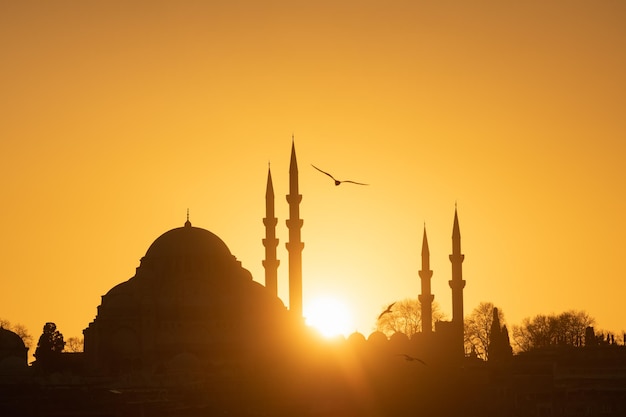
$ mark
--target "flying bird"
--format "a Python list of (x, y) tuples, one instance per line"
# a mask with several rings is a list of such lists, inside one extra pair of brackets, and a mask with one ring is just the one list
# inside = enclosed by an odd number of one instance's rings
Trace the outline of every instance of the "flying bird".
[(398, 354), (398, 356), (402, 356), (404, 357), (406, 361), (417, 361), (423, 364), (424, 365), (426, 365), (426, 363), (422, 360), (418, 358), (411, 356), (407, 354)]
[(392, 302), (378, 317), (378, 320), (380, 320), (385, 314), (390, 313), (392, 312), (391, 308), (393, 307), (396, 302)]
[(351, 183), (359, 185), (368, 185), (370, 184), (366, 184), (358, 182), (357, 182), (350, 180), (338, 180), (333, 177), (330, 173), (324, 171), (313, 165), (312, 165), (315, 169), (330, 177), (334, 181), (335, 185), (336, 186), (340, 185), (342, 182)]

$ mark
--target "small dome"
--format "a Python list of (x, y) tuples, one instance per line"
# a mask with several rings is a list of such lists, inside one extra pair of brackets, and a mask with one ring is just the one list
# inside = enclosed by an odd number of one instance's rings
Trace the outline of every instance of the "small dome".
[(375, 332), (371, 333), (367, 339), (367, 341), (372, 343), (379, 344), (386, 343), (388, 340), (387, 336), (382, 332), (378, 331), (373, 331)]
[(395, 343), (408, 343), (409, 339), (407, 335), (402, 332), (399, 332), (395, 331), (389, 339), (390, 342)]
[(366, 342), (366, 340), (365, 336), (361, 333), (354, 331), (356, 332), (354, 332), (348, 336), (347, 341), (352, 344), (362, 344)]
[(0, 327), (0, 350), (24, 349), (26, 348), (23, 341), (19, 335), (7, 329)]

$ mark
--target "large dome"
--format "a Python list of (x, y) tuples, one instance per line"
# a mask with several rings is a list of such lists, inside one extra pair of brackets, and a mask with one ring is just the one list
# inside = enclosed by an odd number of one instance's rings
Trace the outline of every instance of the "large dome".
[(211, 232), (201, 228), (193, 227), (188, 220), (183, 227), (177, 228), (167, 231), (154, 241), (147, 251), (142, 261), (142, 266), (147, 265), (153, 266), (167, 264), (198, 263), (201, 259), (202, 263), (220, 264), (234, 261), (235, 259), (226, 245), (220, 238)]
[(233, 281), (252, 282), (252, 276), (248, 270), (242, 267), (241, 263), (230, 251), (226, 244), (216, 235), (206, 229), (195, 227), (187, 220), (184, 226), (167, 231), (160, 236), (151, 244), (137, 269), (135, 277), (114, 287), (107, 293), (108, 301), (107, 305), (122, 303), (128, 307), (136, 306), (136, 302), (131, 299), (130, 295), (142, 291), (135, 287), (149, 286), (160, 292), (166, 292), (167, 298), (172, 295), (173, 285), (177, 287), (185, 287), (188, 292), (193, 287), (193, 297), (203, 296), (209, 293), (215, 294), (216, 290), (224, 285), (230, 285)]

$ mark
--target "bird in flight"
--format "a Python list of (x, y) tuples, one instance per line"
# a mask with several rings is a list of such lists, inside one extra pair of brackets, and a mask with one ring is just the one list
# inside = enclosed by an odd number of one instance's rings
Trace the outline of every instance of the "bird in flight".
[(340, 185), (342, 182), (351, 183), (359, 185), (368, 185), (370, 184), (366, 184), (358, 182), (357, 182), (350, 180), (338, 180), (333, 177), (330, 173), (324, 171), (313, 165), (312, 165), (315, 169), (330, 177), (334, 181), (335, 185), (336, 186)]
[(422, 360), (418, 358), (411, 356), (407, 354), (398, 354), (398, 356), (402, 356), (404, 357), (406, 361), (417, 361), (423, 364), (424, 365), (426, 365), (426, 363)]
[(378, 316), (378, 320), (380, 320), (385, 314), (393, 312), (392, 311), (391, 309), (396, 302), (393, 302)]

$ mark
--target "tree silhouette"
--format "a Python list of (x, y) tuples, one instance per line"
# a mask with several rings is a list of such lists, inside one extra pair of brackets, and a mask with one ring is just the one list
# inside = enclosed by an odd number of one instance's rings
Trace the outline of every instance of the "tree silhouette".
[[(481, 302), (472, 312), (464, 321), (464, 329), (465, 347), (476, 352), (477, 356), (485, 360), (489, 359), (491, 335), (493, 329), (494, 317), (497, 317), (497, 323), (498, 331), (501, 331), (500, 323), (504, 323), (504, 315), (501, 309), (497, 309), (491, 302)], [(505, 337), (508, 339), (508, 330)]]
[(585, 340), (585, 337), (588, 333), (587, 328), (594, 325), (595, 319), (584, 311), (579, 311), (571, 310), (557, 315), (553, 314), (549, 315), (537, 315), (532, 318), (525, 318), (520, 326), (513, 326), (513, 339), (519, 350), (524, 351), (528, 351), (549, 346), (563, 345), (572, 346), (581, 346)]
[[(392, 307), (390, 312), (385, 314), (376, 321), (376, 330), (382, 332), (388, 337), (397, 332), (406, 334), (409, 338), (422, 330), (421, 313), (421, 304), (418, 299), (409, 298), (396, 302)], [(434, 321), (443, 320), (446, 318), (444, 313), (441, 312), (437, 302), (432, 302), (432, 317)], [(387, 307), (386, 306), (380, 309), (382, 311)]]
[(54, 370), (58, 363), (58, 359), (65, 346), (63, 335), (58, 331), (55, 323), (49, 322), (44, 325), (42, 335), (41, 335), (34, 355), (36, 359), (36, 364), (46, 371)]
[(65, 344), (64, 351), (69, 352), (83, 352), (84, 339), (83, 338), (75, 337), (71, 337), (69, 338), (68, 338)]

